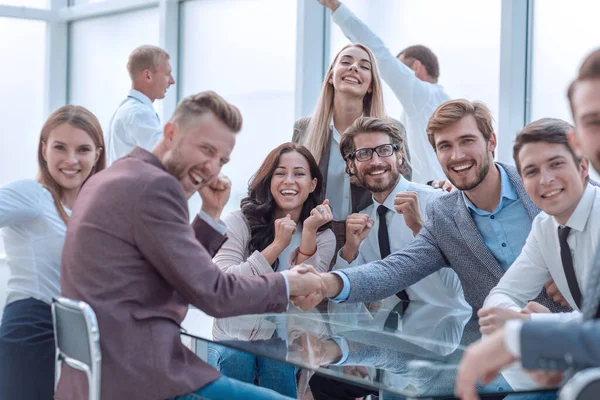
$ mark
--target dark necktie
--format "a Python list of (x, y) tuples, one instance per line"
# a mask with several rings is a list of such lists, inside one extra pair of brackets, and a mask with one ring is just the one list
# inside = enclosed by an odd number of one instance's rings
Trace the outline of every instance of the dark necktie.
[[(386, 258), (391, 253), (387, 225), (386, 216), (389, 209), (383, 205), (379, 205), (377, 210), (379, 221), (378, 238), (380, 253), (382, 259)], [(398, 327), (398, 319), (400, 314), (401, 316), (408, 305), (409, 297), (404, 289), (396, 294), (401, 301), (390, 313), (385, 322), (384, 328), (396, 331)]]
[(561, 260), (570, 291), (573, 298), (579, 309), (581, 309), (582, 295), (575, 274), (571, 252), (567, 239), (571, 229), (570, 227), (558, 227), (558, 233), (560, 248)]

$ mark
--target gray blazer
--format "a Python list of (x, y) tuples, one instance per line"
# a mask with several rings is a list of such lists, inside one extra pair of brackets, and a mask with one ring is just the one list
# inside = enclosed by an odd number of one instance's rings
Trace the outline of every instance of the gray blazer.
[[(388, 297), (410, 286), (443, 267), (450, 267), (456, 272), (462, 283), (466, 300), (475, 309), (481, 308), (487, 295), (498, 283), (504, 271), (485, 244), (463, 200), (461, 192), (457, 190), (441, 197), (428, 205), (427, 209), (428, 219), (415, 240), (402, 251), (394, 253), (382, 260), (343, 270), (352, 284), (348, 302), (369, 302)], [(528, 197), (516, 168), (508, 165), (500, 164), (506, 171), (531, 221), (540, 211)], [(566, 310), (555, 303), (543, 291), (535, 300), (555, 311)]]
[(600, 246), (597, 251), (595, 266), (590, 273), (588, 285), (584, 293), (583, 318), (584, 323), (574, 322), (566, 324), (544, 323), (537, 321), (531, 321), (524, 324), (521, 333), (521, 353), (523, 366), (528, 369), (557, 369), (562, 370), (569, 369), (573, 371), (600, 366), (600, 321), (599, 317), (600, 285)]
[[(356, 213), (372, 204), (372, 195), (367, 189), (351, 183), (351, 202), (352, 212)], [(323, 190), (325, 193), (327, 182), (327, 176), (329, 164), (329, 156), (332, 138), (332, 133), (330, 129), (327, 143), (324, 154), (319, 163), (319, 167), (323, 176)], [(295, 122), (292, 140), (293, 143), (302, 143), (311, 117), (306, 117), (300, 119)], [(406, 135), (404, 133), (403, 137), (405, 146), (404, 152), (409, 163), (406, 164), (408, 170), (403, 175), (406, 179), (410, 181), (412, 177), (412, 169), (410, 166), (410, 153), (408, 148)], [(399, 121), (392, 119), (395, 125), (402, 126)], [(403, 128), (401, 131), (406, 132)]]

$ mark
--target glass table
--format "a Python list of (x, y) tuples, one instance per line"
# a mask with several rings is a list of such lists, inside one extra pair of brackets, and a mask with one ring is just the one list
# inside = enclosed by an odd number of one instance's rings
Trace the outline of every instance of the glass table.
[[(311, 311), (303, 312), (293, 308), (281, 314), (248, 315), (214, 320), (212, 329), (183, 329), (181, 334), (192, 339), (192, 348), (212, 343), (295, 366), (307, 372), (308, 378), (314, 373), (366, 388), (380, 395), (379, 399), (437, 399), (452, 398), (458, 365), (467, 346), (481, 337), (476, 315), (470, 308), (453, 308), (416, 302), (404, 303), (398, 299), (392, 304), (382, 301), (368, 304), (324, 302)], [(501, 399), (508, 394), (542, 392), (517, 365), (487, 385), (477, 387), (482, 398)], [(201, 313), (192, 308), (189, 313)]]

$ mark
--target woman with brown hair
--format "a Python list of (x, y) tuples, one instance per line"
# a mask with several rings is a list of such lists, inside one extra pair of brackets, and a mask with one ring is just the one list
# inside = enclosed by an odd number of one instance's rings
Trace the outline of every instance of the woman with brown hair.
[[(345, 220), (348, 215), (359, 211), (372, 203), (371, 195), (369, 191), (355, 184), (345, 172), (346, 163), (339, 149), (339, 144), (344, 131), (360, 116), (387, 118), (385, 114), (381, 81), (375, 57), (369, 48), (360, 44), (352, 44), (346, 46), (337, 54), (326, 75), (313, 116), (297, 120), (294, 126), (293, 142), (302, 144), (308, 148), (315, 158), (324, 177), (325, 197), (329, 199), (333, 217), (332, 228), (337, 240), (336, 251), (343, 246), (345, 239)], [(405, 168), (402, 172), (407, 179), (411, 179), (410, 155), (406, 146), (403, 152), (406, 156)], [(398, 126), (401, 122), (394, 121)]]
[(10, 274), (6, 304), (0, 328), (0, 399), (51, 399), (54, 393), (54, 368), (55, 348), (51, 310), (52, 298), (60, 296), (60, 266), (62, 249), (70, 213), (81, 187), (89, 177), (105, 167), (104, 144), (101, 126), (96, 117), (84, 107), (68, 105), (55, 111), (48, 119), (42, 128), (38, 148), (38, 161), (39, 173), (36, 180), (23, 180), (10, 183), (0, 188), (0, 225), (2, 229)]
[[(291, 143), (284, 143), (269, 153), (262, 165), (251, 180), (247, 197), (242, 200), (241, 209), (222, 218), (228, 229), (227, 233), (228, 239), (214, 258), (215, 263), (223, 272), (248, 275), (262, 275), (285, 270), (302, 263), (312, 265), (319, 272), (326, 272), (334, 255), (335, 238), (329, 227), (332, 216), (327, 200), (325, 200), (321, 173), (312, 155), (305, 147)], [(234, 350), (212, 343), (209, 347), (208, 362), (227, 376), (245, 382), (253, 383), (256, 379), (260, 386), (269, 388), (289, 397), (296, 397), (296, 367)], [(277, 326), (276, 337), (287, 341), (287, 325), (274, 316), (273, 327)], [(218, 324), (213, 332), (218, 336)]]

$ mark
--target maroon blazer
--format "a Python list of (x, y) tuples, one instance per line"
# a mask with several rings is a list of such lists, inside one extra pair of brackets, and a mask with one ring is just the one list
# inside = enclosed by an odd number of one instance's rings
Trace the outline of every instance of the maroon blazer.
[[(61, 283), (63, 296), (88, 302), (98, 318), (102, 356), (101, 397), (106, 400), (165, 399), (194, 391), (219, 378), (219, 372), (201, 360), (181, 343), (180, 327), (190, 303), (211, 316), (220, 318), (244, 314), (285, 311), (288, 302), (284, 278), (281, 274), (249, 276), (222, 273), (212, 262), (212, 257), (227, 238), (198, 217), (190, 227), (187, 200), (179, 181), (165, 171), (157, 157), (141, 148), (136, 148), (126, 157), (89, 179), (81, 190), (69, 222), (62, 256)], [(64, 366), (55, 398), (79, 400), (87, 397), (85, 375)]]

